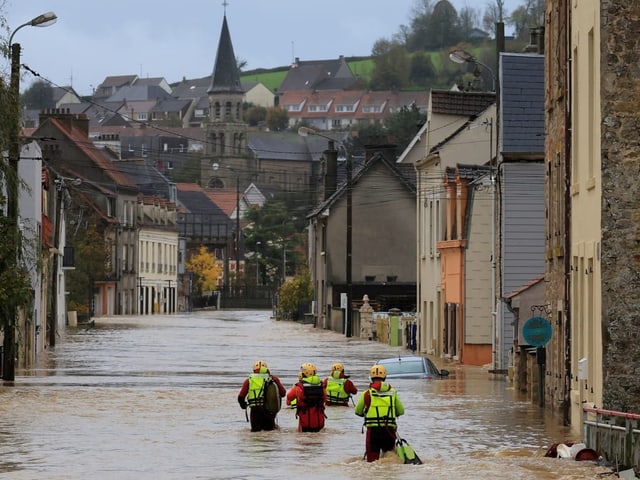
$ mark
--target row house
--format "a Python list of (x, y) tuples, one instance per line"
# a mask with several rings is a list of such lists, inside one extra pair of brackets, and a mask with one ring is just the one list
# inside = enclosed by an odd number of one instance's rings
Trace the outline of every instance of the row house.
[(118, 158), (108, 149), (101, 149), (92, 144), (88, 137), (88, 118), (52, 109), (43, 113), (34, 136), (50, 139), (43, 143), (43, 156), (48, 167), (60, 177), (73, 180), (69, 189), (76, 228), (86, 228), (82, 219), (91, 214), (98, 218), (96, 227), (106, 246), (108, 255), (104, 275), (92, 276), (89, 281), (90, 314), (95, 316), (120, 314), (155, 313), (176, 308), (177, 264), (177, 245), (176, 206), (171, 204), (158, 205), (139, 198), (140, 190), (133, 179), (118, 168)]
[(290, 128), (302, 122), (317, 130), (343, 130), (355, 126), (364, 126), (372, 124), (382, 124), (385, 118), (406, 108), (418, 108), (422, 113), (426, 112), (428, 103), (428, 93), (420, 91), (405, 92), (401, 91), (363, 91), (357, 90), (335, 91), (322, 91), (292, 90), (281, 93), (279, 102), (281, 107), (287, 111)]
[[(640, 390), (636, 378), (640, 365), (637, 337), (640, 314), (640, 280), (638, 274), (638, 219), (640, 215), (637, 192), (638, 146), (637, 126), (640, 83), (633, 66), (638, 65), (639, 55), (634, 43), (638, 31), (628, 26), (639, 17), (637, 6), (630, 2), (580, 1), (556, 0), (546, 4), (545, 46), (554, 53), (546, 58), (546, 119), (545, 156), (547, 217), (546, 226), (546, 296), (553, 328), (548, 353), (544, 389), (545, 403), (562, 410), (564, 420), (577, 429), (584, 418), (584, 406), (622, 413), (601, 418), (609, 430), (625, 428), (625, 414), (640, 412)], [(633, 436), (629, 428), (625, 434), (627, 451), (609, 452), (607, 456), (638, 466), (638, 448), (629, 443)]]
[[(483, 365), (491, 362), (492, 327), (492, 303), (491, 278), (460, 279), (454, 285), (452, 278), (460, 262), (489, 262), (491, 258), (491, 220), (487, 221), (486, 214), (491, 211), (491, 195), (474, 191), (473, 195), (464, 192), (475, 188), (462, 185), (452, 188), (447, 172), (461, 164), (482, 166), (491, 164), (495, 141), (495, 93), (431, 90), (427, 121), (398, 161), (414, 165), (417, 173), (417, 235), (418, 255), (417, 262), (418, 300), (417, 310), (419, 319), (418, 339), (419, 349), (424, 353), (470, 364)], [(464, 209), (458, 203), (458, 193), (462, 194), (473, 203)], [(464, 245), (464, 250), (453, 256), (453, 245)], [(458, 263), (443, 263), (443, 257), (451, 259)], [(482, 254), (473, 251), (478, 248), (484, 248), (484, 260)], [(472, 313), (477, 316), (472, 320), (468, 317)]]
[[(413, 166), (395, 164), (394, 145), (370, 148), (364, 161), (354, 161), (352, 180), (348, 181), (344, 165), (338, 165), (335, 156), (327, 155), (327, 166), (325, 172), (324, 200), (309, 214), (309, 253), (310, 271), (314, 288), (314, 313), (317, 326), (357, 336), (365, 333), (353, 331), (354, 325), (345, 325), (341, 311), (341, 296), (351, 298), (351, 307), (359, 305), (365, 294), (383, 308), (400, 307), (409, 310), (415, 307), (416, 251), (412, 248), (398, 248), (398, 245), (410, 245), (415, 237), (415, 179)], [(348, 228), (352, 231), (352, 249), (348, 248), (346, 239)], [(347, 277), (346, 266), (349, 253), (351, 257), (351, 279)]]
[(136, 270), (138, 275), (136, 288), (139, 304), (137, 310), (137, 314), (164, 313), (173, 313), (179, 310), (185, 310), (185, 303), (178, 304), (178, 265), (179, 243), (177, 225), (177, 208), (175, 204), (161, 198), (139, 195), (137, 207), (137, 218), (138, 238), (136, 251), (137, 255), (137, 261), (129, 263), (129, 268)]

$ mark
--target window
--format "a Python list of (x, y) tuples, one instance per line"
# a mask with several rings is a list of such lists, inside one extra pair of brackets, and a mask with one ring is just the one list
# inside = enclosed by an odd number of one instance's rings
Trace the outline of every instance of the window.
[(336, 112), (353, 112), (354, 110), (354, 106), (352, 105), (337, 105), (336, 108)]
[(197, 118), (201, 118), (205, 116), (205, 110), (201, 108), (194, 110), (194, 116)]
[(380, 113), (381, 111), (381, 106), (379, 105), (367, 105), (363, 107), (363, 112), (366, 113)]
[(146, 121), (148, 118), (148, 114), (145, 112), (141, 112), (137, 113), (136, 119), (139, 121)]

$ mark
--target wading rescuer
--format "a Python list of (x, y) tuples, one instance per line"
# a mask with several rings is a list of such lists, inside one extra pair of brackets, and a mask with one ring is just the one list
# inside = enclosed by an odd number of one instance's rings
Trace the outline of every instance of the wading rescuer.
[(394, 451), (396, 438), (396, 418), (404, 413), (404, 407), (395, 389), (385, 382), (386, 376), (386, 369), (381, 365), (374, 365), (370, 371), (371, 383), (368, 390), (360, 396), (355, 407), (355, 414), (364, 418), (364, 425), (367, 429), (366, 433), (365, 452), (367, 462), (372, 462), (378, 460), (382, 452)]
[(276, 429), (276, 416), (279, 410), (281, 398), (286, 394), (286, 390), (277, 376), (270, 374), (266, 361), (262, 360), (257, 360), (253, 367), (253, 373), (244, 381), (241, 389), (238, 395), (238, 402), (241, 408), (246, 410), (247, 406), (250, 407), (249, 421), (253, 432), (264, 430), (268, 431)]
[(325, 419), (324, 406), (326, 399), (321, 379), (317, 375), (317, 370), (314, 364), (309, 363), (305, 363), (301, 366), (299, 380), (287, 393), (286, 400), (287, 405), (295, 405), (299, 432), (317, 432), (323, 429), (325, 424)]
[(344, 372), (344, 367), (342, 363), (333, 363), (330, 376), (323, 380), (323, 385), (326, 395), (326, 405), (331, 406), (347, 406), (350, 398), (358, 392), (357, 388)]

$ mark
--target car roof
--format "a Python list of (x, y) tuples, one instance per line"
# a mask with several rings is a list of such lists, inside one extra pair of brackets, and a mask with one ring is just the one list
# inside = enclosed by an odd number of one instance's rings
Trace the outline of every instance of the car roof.
[(424, 357), (416, 356), (401, 356), (397, 357), (391, 357), (383, 359), (378, 360), (378, 363), (391, 363), (399, 361), (421, 361), (425, 358)]

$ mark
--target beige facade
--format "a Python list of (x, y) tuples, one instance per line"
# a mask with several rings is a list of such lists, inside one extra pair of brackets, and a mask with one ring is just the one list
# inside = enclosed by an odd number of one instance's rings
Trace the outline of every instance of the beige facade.
[(573, 3), (572, 14), (571, 55), (572, 59), (571, 112), (572, 133), (571, 148), (571, 270), (571, 376), (572, 380), (570, 392), (571, 425), (578, 426), (582, 423), (582, 406), (587, 405), (602, 407), (603, 403), (602, 352), (602, 305), (600, 252), (601, 248), (601, 200), (602, 196), (601, 175), (601, 140), (600, 133), (601, 115), (600, 94), (601, 86), (600, 63), (600, 2), (596, 0), (581, 0)]
[(246, 89), (245, 94), (244, 101), (251, 104), (267, 108), (274, 106), (275, 100), (275, 94), (270, 90), (263, 84), (258, 82)]
[[(354, 179), (352, 193), (352, 301), (357, 302), (375, 289), (380, 292), (395, 286), (415, 284), (416, 274), (415, 251), (410, 249), (416, 237), (414, 191), (399, 176), (389, 160), (382, 159), (380, 154), (376, 154)], [(345, 290), (346, 274), (346, 261), (347, 197), (344, 183), (334, 197), (324, 203), (311, 220), (309, 231), (309, 252), (311, 275), (315, 291), (317, 326), (324, 328), (332, 328), (331, 309), (340, 306), (340, 294)]]
[[(445, 349), (443, 343), (443, 317), (444, 301), (442, 289), (442, 264), (436, 243), (445, 239), (445, 214), (446, 196), (443, 187), (443, 177), (447, 167), (455, 167), (457, 163), (479, 165), (488, 164), (492, 158), (495, 142), (495, 105), (489, 107), (470, 122), (471, 115), (456, 115), (448, 113), (435, 113), (430, 109), (427, 119), (426, 142), (426, 156), (415, 164), (417, 172), (417, 235), (419, 344), (420, 352), (441, 357), (445, 356)], [(491, 322), (491, 309), (489, 305), (482, 323)], [(486, 224), (488, 231), (482, 236), (490, 235), (492, 221)], [(484, 296), (492, 299), (491, 292), (487, 291)], [(455, 354), (452, 360), (460, 360)], [(470, 287), (474, 292), (477, 287)]]
[(138, 261), (137, 297), (138, 303), (137, 314), (172, 313), (177, 312), (177, 276), (178, 254), (178, 235), (176, 227), (176, 211), (174, 205), (163, 202), (140, 200), (137, 211), (139, 230), (137, 243)]

